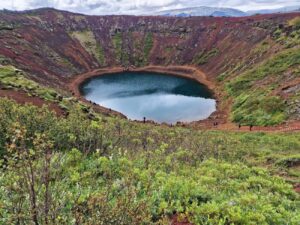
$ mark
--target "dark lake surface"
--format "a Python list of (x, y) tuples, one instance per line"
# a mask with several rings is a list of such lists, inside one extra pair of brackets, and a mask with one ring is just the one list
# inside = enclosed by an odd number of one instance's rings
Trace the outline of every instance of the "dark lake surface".
[(92, 78), (83, 83), (80, 88), (81, 93), (86, 99), (108, 108), (118, 111), (125, 115), (130, 119), (141, 120), (145, 117), (149, 120), (153, 120), (157, 122), (175, 123), (179, 121), (184, 122), (188, 122), (200, 120), (208, 118), (216, 109), (216, 102), (211, 92), (206, 86), (202, 85), (195, 81), (188, 79), (169, 75), (153, 73), (141, 73), (126, 72), (122, 73), (110, 74)]

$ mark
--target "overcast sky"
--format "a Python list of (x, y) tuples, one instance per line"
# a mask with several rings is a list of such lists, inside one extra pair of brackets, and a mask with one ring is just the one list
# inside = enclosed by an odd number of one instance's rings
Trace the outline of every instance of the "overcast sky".
[(300, 5), (300, 0), (0, 0), (0, 8), (3, 8), (15, 10), (22, 10), (46, 7), (51, 7), (59, 9), (88, 14), (100, 15), (107, 14), (147, 14), (151, 12), (172, 9), (200, 6), (229, 7), (247, 11), (247, 10), (268, 9), (272, 9), (287, 6), (291, 6)]

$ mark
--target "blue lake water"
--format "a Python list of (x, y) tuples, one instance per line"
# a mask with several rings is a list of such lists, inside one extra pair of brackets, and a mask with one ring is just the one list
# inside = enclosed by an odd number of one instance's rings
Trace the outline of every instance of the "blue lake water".
[(188, 79), (169, 75), (153, 73), (141, 73), (125, 72), (115, 74), (103, 75), (89, 79), (81, 85), (80, 90), (82, 95), (87, 99), (100, 105), (120, 112), (125, 115), (130, 119), (141, 120), (145, 117), (149, 120), (153, 120), (157, 122), (175, 123), (179, 121), (184, 122), (188, 122), (200, 120), (208, 118), (216, 109), (216, 102), (210, 90), (205, 86), (195, 81)]

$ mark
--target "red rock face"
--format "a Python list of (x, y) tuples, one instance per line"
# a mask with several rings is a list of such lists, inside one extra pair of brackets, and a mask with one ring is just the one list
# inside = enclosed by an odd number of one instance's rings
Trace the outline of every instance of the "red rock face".
[[(238, 18), (220, 18), (202, 17), (182, 18), (160, 17), (110, 16), (87, 16), (48, 9), (32, 11), (20, 13), (0, 12), (0, 58), (5, 61), (1, 63), (10, 63), (28, 72), (32, 78), (42, 83), (54, 85), (62, 84), (73, 75), (87, 72), (100, 67), (126, 66), (165, 65), (186, 65), (197, 64), (197, 56), (213, 53), (205, 61), (197, 65), (210, 77), (214, 78), (234, 64), (248, 57), (251, 50), (258, 44), (288, 20), (300, 14), (265, 15), (261, 16)], [(96, 42), (102, 49), (101, 53), (105, 60), (102, 65), (94, 54), (93, 54), (75, 38), (70, 34), (74, 32), (87, 32), (91, 32)], [(120, 40), (117, 47), (113, 40)]]

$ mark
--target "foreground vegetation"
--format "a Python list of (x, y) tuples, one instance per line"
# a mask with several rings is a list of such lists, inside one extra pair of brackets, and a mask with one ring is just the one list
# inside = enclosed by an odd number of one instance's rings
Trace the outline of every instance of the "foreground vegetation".
[[(300, 224), (299, 195), (294, 192), (291, 184), (299, 182), (300, 174), (296, 167), (299, 165), (300, 133), (282, 134), (204, 132), (177, 127), (173, 128), (135, 123), (122, 119), (97, 115), (91, 121), (81, 107), (74, 105), (67, 118), (58, 118), (46, 108), (40, 109), (30, 105), (20, 106), (10, 100), (0, 99), (0, 145), (1, 157), (0, 190), (0, 224), (168, 224), (171, 216), (176, 214), (179, 219), (187, 218), (195, 224)], [(280, 173), (283, 177), (276, 176)]]
[[(142, 224), (169, 224), (174, 215), (179, 221), (186, 219), (194, 224), (289, 224), (296, 225), (300, 224), (300, 199), (293, 186), (300, 183), (300, 133), (247, 133), (212, 131), (202, 131), (179, 127), (159, 126), (128, 121), (124, 119), (96, 114), (93, 109), (62, 91), (45, 87), (31, 80), (27, 74), (10, 65), (0, 66), (0, 88), (24, 92), (60, 106), (66, 113), (59, 118), (46, 107), (40, 108), (29, 105), (22, 106), (6, 99), (0, 99), (0, 224)], [(273, 34), (257, 46), (250, 55), (271, 54), (264, 61), (248, 69), (247, 62), (242, 62), (218, 77), (228, 95), (234, 102), (230, 118), (239, 124), (252, 125), (272, 125), (279, 124), (291, 118), (289, 101), (299, 100), (299, 93), (291, 93), (286, 99), (276, 93), (282, 83), (299, 77), (300, 54), (299, 50), (300, 42), (299, 18), (295, 18), (284, 26), (275, 30)], [(104, 46), (98, 43), (92, 31), (86, 30), (81, 32), (69, 32), (72, 39), (79, 42), (101, 66), (107, 65), (107, 59), (104, 53)], [(154, 34), (146, 33), (140, 37), (136, 37), (131, 33), (133, 45), (139, 50), (132, 55), (136, 66), (148, 65), (154, 43)], [(126, 41), (120, 31), (116, 30), (111, 40), (117, 62), (129, 65), (129, 53), (125, 51)], [(215, 48), (209, 51), (200, 52), (193, 60), (194, 65), (204, 65), (220, 54), (220, 50)], [(276, 54), (268, 53), (274, 48), (278, 48)], [(7, 60), (0, 57), (0, 63)]]

